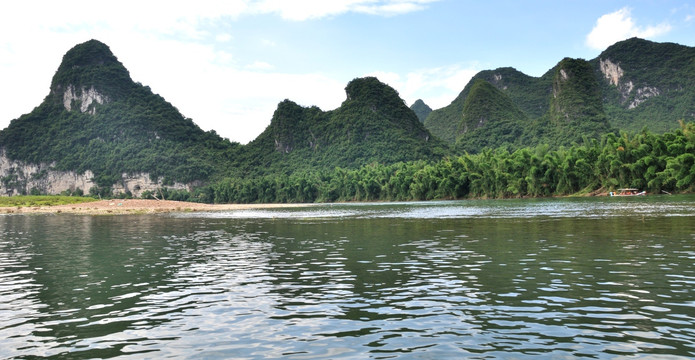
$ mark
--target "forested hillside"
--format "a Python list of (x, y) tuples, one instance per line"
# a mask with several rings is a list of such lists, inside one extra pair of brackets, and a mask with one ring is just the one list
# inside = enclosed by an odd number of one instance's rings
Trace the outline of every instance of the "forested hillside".
[[(547, 113), (552, 87), (552, 80), (554, 69), (550, 71), (540, 78), (535, 78), (524, 74), (513, 68), (508, 67), (494, 70), (481, 71), (472, 78), (457, 97), (453, 100), (451, 104), (443, 108), (434, 110), (425, 121), (425, 126), (436, 136), (452, 144), (456, 142), (456, 131), (463, 118), (463, 109), (468, 95), (475, 84), (484, 81), (492, 85), (506, 97), (530, 119), (538, 118)], [(509, 107), (502, 104), (501, 107)], [(502, 96), (497, 98), (502, 100)]]
[(289, 100), (285, 100), (279, 104), (267, 129), (255, 140), (244, 147), (244, 161), (239, 165), (245, 168), (244, 174), (259, 175), (270, 173), (287, 173), (299, 170), (319, 169), (332, 169), (336, 167), (353, 168), (372, 163), (393, 163), (403, 161), (439, 159), (448, 152), (447, 146), (432, 135), (418, 120), (414, 112), (408, 108), (395, 90), (373, 77), (353, 79), (346, 87), (346, 99), (338, 109), (325, 112), (316, 107), (304, 108)]
[(473, 84), (464, 102), (461, 119), (456, 130), (456, 146), (464, 151), (477, 152), (487, 147), (496, 148), (503, 146), (520, 146), (523, 133), (530, 125), (529, 117), (515, 105), (510, 98), (485, 80), (477, 79)]
[[(463, 142), (460, 138), (460, 127), (469, 121), (464, 118), (467, 112), (486, 112), (485, 108), (509, 108), (509, 101), (522, 111), (528, 121), (511, 115), (501, 115), (508, 120), (504, 128), (523, 128), (522, 135), (513, 146), (529, 146), (546, 143), (556, 146), (581, 141), (583, 136), (596, 139), (602, 134), (619, 130), (638, 131), (645, 127), (658, 133), (678, 128), (678, 120), (695, 121), (695, 48), (676, 44), (652, 42), (634, 38), (614, 44), (591, 61), (565, 58), (539, 78), (528, 76), (512, 68), (504, 68), (482, 71), (475, 75), (451, 104), (441, 109), (434, 110), (425, 120), (426, 127), (435, 135), (451, 144), (460, 143), (459, 151), (477, 152), (486, 144), (493, 148), (500, 145), (494, 138), (508, 130), (493, 131), (483, 131), (477, 136), (470, 133)], [(479, 81), (484, 81), (495, 87), (504, 96), (496, 95), (496, 99), (485, 102), (476, 101), (481, 108), (477, 110), (472, 105), (464, 112), (467, 97)], [(502, 112), (492, 111), (491, 117)], [(565, 123), (558, 121), (561, 117), (565, 117)], [(569, 81), (565, 81), (563, 70)]]
[(583, 142), (583, 138), (596, 139), (612, 130), (609, 125), (604, 111), (599, 84), (589, 63), (585, 60), (564, 58), (555, 69), (553, 78), (552, 95), (548, 114), (549, 126), (544, 129), (549, 129), (543, 137), (548, 140), (542, 142), (557, 145), (566, 145)]
[(219, 159), (234, 158), (241, 145), (231, 143), (212, 132), (203, 131), (189, 119), (182, 116), (175, 107), (143, 85), (133, 82), (127, 70), (103, 43), (93, 40), (77, 46), (66, 53), (60, 66), (53, 78), (49, 95), (31, 112), (12, 121), (8, 127), (0, 132), (0, 144), (9, 158), (35, 164), (52, 163), (52, 169), (82, 173), (88, 170), (93, 171), (96, 184), (106, 189), (119, 180), (123, 173), (147, 173), (154, 179), (163, 177), (166, 184), (175, 181), (187, 183), (209, 179), (221, 169)]
[[(151, 179), (149, 186), (166, 187), (176, 183), (180, 190), (183, 184), (189, 188), (231, 177), (238, 178), (316, 169), (353, 168), (372, 163), (389, 163), (418, 160), (437, 160), (448, 153), (449, 147), (431, 135), (394, 89), (371, 77), (353, 80), (346, 87), (347, 98), (337, 110), (325, 112), (316, 107), (304, 108), (288, 100), (279, 104), (268, 127), (256, 140), (245, 146), (223, 139), (214, 132), (204, 132), (190, 119), (186, 118), (172, 105), (143, 85), (133, 82), (128, 71), (102, 42), (92, 40), (76, 46), (66, 53), (52, 80), (49, 94), (33, 111), (12, 121), (8, 127), (0, 132), (0, 153), (8, 164), (0, 175), (2, 189), (7, 193), (41, 192), (41, 188), (30, 189), (28, 184), (38, 177), (66, 177), (54, 171), (64, 171), (78, 174), (93, 174), (93, 178), (83, 180), (83, 184), (93, 182), (92, 188), (78, 189), (82, 192), (109, 196), (115, 184), (128, 191), (125, 178), (145, 174)], [(131, 182), (141, 190), (141, 181), (136, 179)], [(50, 187), (51, 180), (45, 180), (42, 186)], [(67, 183), (64, 188), (75, 189)]]
[(385, 201), (481, 198), (539, 197), (607, 192), (618, 188), (629, 187), (643, 189), (653, 193), (695, 191), (695, 123), (681, 123), (681, 129), (659, 135), (646, 131), (635, 134), (622, 132), (618, 135), (611, 133), (568, 147), (552, 147), (546, 144), (509, 151), (508, 149), (486, 149), (477, 154), (468, 154), (444, 158), (438, 161), (420, 161), (390, 164), (371, 164), (355, 169), (316, 170), (241, 179), (229, 179), (215, 184), (206, 191), (211, 201), (223, 203), (232, 202), (251, 203), (284, 202)]
[(634, 38), (613, 44), (591, 62), (601, 83), (605, 111), (612, 126), (624, 130), (639, 131), (645, 126), (652, 131), (661, 132), (678, 128), (678, 120), (695, 121), (695, 48), (672, 43), (660, 43)]

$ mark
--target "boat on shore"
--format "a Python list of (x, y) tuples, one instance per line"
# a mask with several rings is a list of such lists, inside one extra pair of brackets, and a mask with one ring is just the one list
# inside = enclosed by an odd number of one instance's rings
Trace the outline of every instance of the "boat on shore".
[(638, 189), (630, 188), (624, 188), (622, 189), (618, 189), (617, 192), (609, 192), (610, 197), (611, 196), (642, 196), (646, 195), (646, 191), (639, 191)]

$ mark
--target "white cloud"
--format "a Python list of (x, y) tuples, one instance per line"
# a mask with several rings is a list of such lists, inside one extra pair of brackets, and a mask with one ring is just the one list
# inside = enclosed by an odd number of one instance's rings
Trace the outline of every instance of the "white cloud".
[(637, 25), (631, 16), (631, 10), (626, 7), (614, 12), (603, 15), (597, 20), (596, 24), (586, 38), (586, 45), (594, 49), (601, 50), (619, 41), (627, 39), (631, 37), (652, 38), (668, 33), (672, 28), (668, 23), (664, 23), (654, 26), (649, 26), (643, 27)]
[(267, 39), (262, 39), (261, 41), (261, 45), (267, 47), (276, 47), (277, 45), (277, 43), (271, 40)]
[(338, 15), (344, 13), (353, 12), (384, 16), (390, 16), (423, 10), (427, 4), (441, 0), (329, 0), (294, 0), (290, 1), (286, 0), (258, 0), (250, 3), (250, 12), (263, 13), (275, 13), (288, 20), (300, 21)]
[(231, 34), (223, 33), (224, 34), (220, 34), (216, 35), (215, 40), (218, 42), (223, 43), (230, 42), (233, 38)]
[(255, 62), (251, 64), (246, 66), (246, 69), (251, 70), (265, 71), (272, 70), (276, 67), (266, 62), (260, 61), (255, 61)]
[[(151, 87), (153, 92), (157, 93), (176, 106), (183, 115), (191, 118), (204, 130), (214, 129), (217, 133), (232, 140), (247, 143), (259, 135), (270, 122), (273, 113), (278, 103), (287, 98), (305, 106), (316, 105), (326, 110), (335, 108), (345, 99), (343, 83), (318, 73), (290, 74), (272, 71), (272, 65), (258, 61), (247, 68), (239, 68), (217, 60), (228, 55), (204, 45), (172, 41), (134, 46), (130, 43), (110, 47), (130, 71), (133, 79)], [(153, 60), (149, 53), (136, 50), (141, 47), (156, 46), (158, 55)], [(177, 58), (176, 62), (164, 62), (160, 60)]]
[(375, 15), (390, 16), (408, 13), (422, 10), (426, 7), (424, 5), (431, 1), (391, 1), (380, 4), (358, 5), (360, 6), (355, 7), (355, 11), (358, 12)]
[(292, 1), (282, 0), (262, 0), (253, 3), (252, 11), (259, 13), (278, 13), (283, 19), (299, 21), (334, 15), (349, 11), (349, 7), (354, 3), (360, 0), (342, 0), (336, 1), (314, 0), (296, 0)]
[(376, 77), (383, 82), (391, 86), (398, 91), (400, 96), (410, 105), (417, 99), (421, 99), (429, 106), (434, 109), (441, 108), (450, 104), (463, 89), (473, 76), (480, 71), (475, 64), (464, 66), (459, 64), (445, 67), (418, 70), (403, 75), (391, 72), (373, 72), (366, 75)]

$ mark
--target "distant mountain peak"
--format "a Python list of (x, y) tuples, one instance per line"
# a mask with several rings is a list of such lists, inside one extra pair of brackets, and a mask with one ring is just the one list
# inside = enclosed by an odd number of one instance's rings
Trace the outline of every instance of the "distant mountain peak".
[(458, 127), (457, 134), (458, 135), (486, 126), (489, 121), (495, 122), (505, 120), (512, 120), (517, 121), (525, 118), (523, 112), (500, 90), (487, 81), (482, 79), (476, 79), (473, 84), (469, 93), (465, 101), (462, 113), (462, 120)]
[(424, 123), (428, 115), (433, 111), (430, 106), (429, 106), (421, 99), (417, 99), (410, 107), (410, 109), (414, 111), (421, 123)]

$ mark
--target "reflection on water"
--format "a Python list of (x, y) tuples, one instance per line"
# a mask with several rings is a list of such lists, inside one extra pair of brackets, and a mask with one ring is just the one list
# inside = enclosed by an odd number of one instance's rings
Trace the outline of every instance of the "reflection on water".
[(556, 199), (387, 204), (326, 205), (303, 208), (192, 214), (95, 217), (85, 216), (0, 216), (0, 358), (35, 356), (63, 358), (148, 357), (207, 358), (507, 358), (568, 357), (613, 358), (617, 356), (687, 358), (695, 356), (695, 197), (661, 197), (634, 199)]

